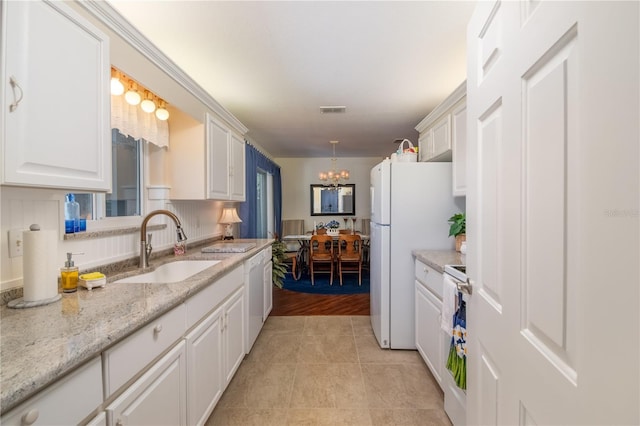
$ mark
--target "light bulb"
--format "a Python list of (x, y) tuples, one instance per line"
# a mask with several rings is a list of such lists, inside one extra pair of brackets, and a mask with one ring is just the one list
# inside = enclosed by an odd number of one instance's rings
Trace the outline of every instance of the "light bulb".
[(110, 88), (111, 86), (111, 94), (117, 96), (121, 96), (124, 92), (124, 86), (121, 81), (117, 78), (112, 78)]
[(169, 117), (169, 113), (165, 108), (161, 107), (157, 109), (155, 113), (156, 116), (159, 120), (164, 121), (168, 119)]
[(135, 84), (130, 79), (129, 84), (129, 89), (125, 94), (125, 101), (131, 105), (138, 105), (141, 101), (141, 97), (139, 93), (137, 92)]
[(141, 109), (146, 112), (149, 113), (155, 112), (156, 106), (152, 100), (146, 99), (145, 100), (141, 102)]
[(118, 96), (123, 94), (125, 89), (123, 84), (122, 83), (119, 79), (119, 73), (113, 68), (112, 67), (111, 72), (110, 91), (112, 95)]
[(124, 92), (124, 86), (120, 80), (119, 77), (119, 73), (116, 69), (112, 68), (111, 67), (111, 72), (110, 91), (112, 95), (114, 95), (118, 96), (123, 94)]
[(166, 108), (166, 104), (164, 100), (163, 100), (159, 98), (157, 99), (158, 107), (155, 113), (157, 119), (164, 121), (168, 119), (169, 117), (169, 113)]

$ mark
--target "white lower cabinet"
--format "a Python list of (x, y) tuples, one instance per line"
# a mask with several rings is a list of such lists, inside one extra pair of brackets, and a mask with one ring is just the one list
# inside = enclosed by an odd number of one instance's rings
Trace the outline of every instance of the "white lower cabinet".
[(442, 298), (443, 286), (443, 275), (424, 263), (416, 259), (415, 264), (415, 330), (416, 348), (439, 384), (443, 388), (443, 376), (445, 372), (445, 355), (447, 343), (447, 336), (441, 329)]
[(240, 288), (225, 304), (223, 308), (224, 312), (222, 330), (224, 354), (223, 362), (225, 382), (225, 387), (231, 380), (244, 358), (245, 352), (244, 346), (245, 340), (245, 332), (244, 289)]
[(187, 383), (185, 345), (184, 340), (180, 342), (156, 363), (111, 404), (107, 408), (107, 416), (110, 424), (117, 426), (134, 425), (187, 425), (187, 419)]
[(244, 269), (241, 264), (180, 305), (152, 321), (90, 361), (1, 416), (0, 425), (58, 425), (83, 424), (95, 426), (152, 425), (201, 425), (205, 423), (245, 357), (245, 328), (247, 319), (245, 308)]
[(440, 325), (441, 321), (441, 309), (442, 301), (438, 300), (426, 287), (416, 280), (415, 283), (415, 314), (416, 346), (420, 354), (431, 371), (434, 377), (442, 388), (442, 375), (444, 367), (444, 360), (442, 359), (443, 349), (443, 342)]
[(0, 418), (0, 425), (65, 425), (78, 424), (97, 408), (102, 402), (102, 364), (99, 356), (88, 363), (41, 391)]
[(223, 370), (223, 329), (222, 325), (223, 311), (222, 306), (211, 314), (200, 324), (186, 336), (188, 390), (187, 388), (188, 406), (188, 425), (199, 425), (204, 424), (216, 405), (224, 389)]
[(181, 304), (148, 324), (112, 347), (103, 352), (105, 397), (111, 396), (125, 384), (142, 371), (157, 357), (169, 348), (179, 339), (183, 337), (186, 330), (185, 321), (185, 305)]

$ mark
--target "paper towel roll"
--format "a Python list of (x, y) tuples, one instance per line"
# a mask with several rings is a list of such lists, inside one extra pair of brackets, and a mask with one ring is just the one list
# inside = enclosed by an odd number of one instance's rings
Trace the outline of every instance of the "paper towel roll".
[(29, 231), (23, 231), (23, 297), (26, 302), (33, 302), (52, 298), (58, 294), (58, 270), (56, 266), (57, 244), (57, 232), (54, 230), (39, 230), (38, 225), (32, 225)]

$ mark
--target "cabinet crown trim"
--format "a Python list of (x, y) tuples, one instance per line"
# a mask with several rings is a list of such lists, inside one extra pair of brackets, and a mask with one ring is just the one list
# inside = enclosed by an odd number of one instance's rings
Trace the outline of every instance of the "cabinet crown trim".
[(445, 112), (451, 108), (458, 102), (466, 96), (466, 79), (441, 103), (432, 110), (415, 128), (419, 133), (423, 132), (442, 116)]

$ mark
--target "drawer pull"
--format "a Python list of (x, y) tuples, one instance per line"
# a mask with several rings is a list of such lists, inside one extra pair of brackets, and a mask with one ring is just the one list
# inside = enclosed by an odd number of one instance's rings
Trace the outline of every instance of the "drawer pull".
[(154, 335), (158, 335), (161, 331), (162, 333), (163, 328), (161, 324), (159, 324), (155, 326), (153, 330), (154, 334)]
[(116, 426), (123, 426), (123, 423), (121, 419), (118, 419), (116, 423)]
[(39, 412), (37, 409), (34, 409), (30, 410), (22, 416), (21, 423), (23, 425), (31, 425), (35, 423), (39, 416)]
[(425, 267), (424, 266), (423, 271), (426, 275), (427, 274), (429, 273), (429, 270)]

